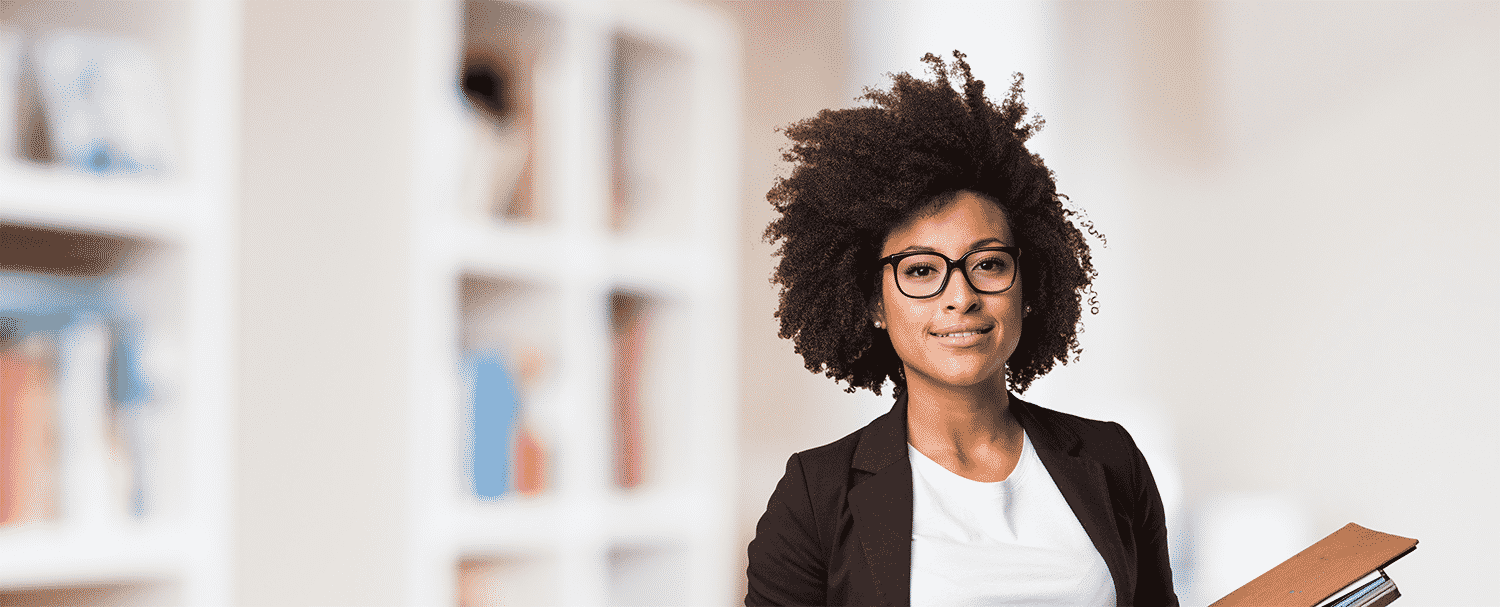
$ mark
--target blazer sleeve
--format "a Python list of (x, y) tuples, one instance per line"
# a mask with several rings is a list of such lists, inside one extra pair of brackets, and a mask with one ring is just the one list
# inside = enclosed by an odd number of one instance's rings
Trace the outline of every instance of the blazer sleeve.
[(816, 524), (805, 471), (799, 456), (795, 454), (789, 459), (786, 471), (769, 500), (767, 509), (758, 522), (755, 537), (748, 546), (748, 590), (745, 605), (822, 605), (826, 603), (827, 560)]
[(1168, 547), (1168, 536), (1163, 502), (1146, 459), (1123, 426), (1115, 425), (1132, 451), (1131, 481), (1130, 486), (1135, 489), (1132, 533), (1135, 537), (1138, 556), (1136, 594), (1130, 604), (1142, 607), (1161, 605), (1175, 607), (1180, 604), (1174, 589)]

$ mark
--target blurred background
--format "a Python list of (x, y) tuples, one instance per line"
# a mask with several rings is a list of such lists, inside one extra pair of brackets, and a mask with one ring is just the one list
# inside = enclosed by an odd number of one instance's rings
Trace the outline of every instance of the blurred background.
[(1500, 4), (1492, 2), (557, 2), (450, 0), (330, 2), (202, 0), (79, 2), (0, 0), (0, 584), (0, 604), (559, 604), (737, 604), (744, 595), (745, 547), (790, 454), (841, 438), (890, 408), (890, 395), (853, 394), (809, 371), (776, 329), (773, 247), (761, 240), (785, 139), (775, 130), (922, 67), (920, 56), (962, 49), (995, 98), (1023, 71), (1028, 104), (1048, 121), (1032, 145), (1108, 240), (1095, 243), (1099, 312), (1085, 317), (1084, 356), (1039, 381), (1023, 396), (1046, 407), (1125, 424), (1146, 453), (1166, 500), (1177, 589), (1185, 605), (1206, 605), (1348, 522), (1420, 540), (1419, 550), (1387, 568), (1409, 605), (1497, 605), (1486, 579), (1499, 565), (1492, 512), (1500, 493), (1500, 238)]

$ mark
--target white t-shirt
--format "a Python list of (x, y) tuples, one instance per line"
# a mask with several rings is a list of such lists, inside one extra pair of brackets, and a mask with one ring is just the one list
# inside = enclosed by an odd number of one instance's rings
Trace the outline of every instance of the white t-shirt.
[(1115, 590), (1110, 571), (1033, 449), (1029, 436), (1025, 434), (1020, 460), (1008, 478), (999, 482), (978, 482), (955, 474), (908, 445), (913, 474), (913, 527), (911, 553), (911, 605), (1008, 605), (1073, 607), (1115, 605)]

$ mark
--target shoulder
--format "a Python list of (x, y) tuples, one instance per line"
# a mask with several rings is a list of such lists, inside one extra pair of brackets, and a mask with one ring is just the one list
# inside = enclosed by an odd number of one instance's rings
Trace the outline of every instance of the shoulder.
[(1021, 401), (1037, 427), (1033, 437), (1033, 443), (1040, 438), (1073, 454), (1097, 461), (1108, 470), (1134, 473), (1133, 469), (1143, 461), (1143, 456), (1130, 434), (1120, 423), (1090, 419)]
[(1022, 405), (1041, 426), (1058, 434), (1074, 437), (1083, 442), (1085, 448), (1109, 448), (1134, 447), (1125, 428), (1116, 422), (1091, 419), (1059, 411), (1024, 401), (1016, 403)]
[(797, 468), (796, 473), (804, 479), (808, 492), (815, 495), (814, 501), (821, 500), (829, 504), (840, 503), (850, 489), (892, 464), (905, 461), (907, 456), (906, 410), (899, 399), (891, 410), (858, 429), (833, 442), (793, 454), (788, 466)]
[(866, 425), (833, 442), (817, 447), (797, 452), (792, 456), (809, 476), (825, 477), (831, 474), (845, 475), (852, 465), (854, 455), (864, 435), (875, 422)]

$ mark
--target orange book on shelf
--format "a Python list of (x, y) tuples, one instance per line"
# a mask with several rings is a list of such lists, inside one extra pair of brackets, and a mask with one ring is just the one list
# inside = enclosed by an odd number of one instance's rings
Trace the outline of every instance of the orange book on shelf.
[[(1418, 540), (1382, 533), (1350, 523), (1300, 552), (1211, 605), (1210, 607), (1311, 607), (1325, 603), (1326, 599), (1351, 594), (1359, 589), (1350, 586), (1360, 585), (1374, 573), (1415, 549)], [(1351, 605), (1385, 605), (1401, 595), (1383, 574), (1378, 579), (1386, 581), (1389, 587), (1372, 603), (1349, 598), (1346, 602)], [(1347, 600), (1339, 600), (1334, 603), (1342, 606)]]
[(611, 299), (614, 351), (614, 413), (616, 480), (618, 485), (625, 488), (635, 487), (643, 482), (644, 466), (640, 396), (640, 376), (642, 371), (646, 331), (645, 322), (645, 302), (638, 297), (616, 294)]
[(23, 362), (18, 353), (11, 349), (0, 351), (0, 524), (10, 524), (18, 518), (15, 513), (19, 508), (19, 498), (17, 494), (18, 478), (21, 473), (19, 465), (21, 457), (20, 448), (24, 434), (20, 401), (20, 395), (23, 384), (20, 380), (25, 374)]
[(0, 525), (30, 522), (50, 518), (55, 511), (55, 438), (50, 358), (44, 336), (33, 336), (0, 352)]
[(545, 472), (545, 452), (540, 441), (528, 427), (522, 425), (516, 443), (516, 452), (514, 456), (515, 468), (515, 489), (525, 495), (534, 495), (540, 493), (546, 489)]
[(512, 456), (514, 487), (516, 491), (524, 495), (535, 495), (545, 491), (547, 482), (547, 465), (545, 445), (534, 425), (536, 419), (525, 412), (536, 404), (534, 399), (546, 365), (546, 358), (541, 350), (531, 347), (524, 347), (517, 350), (520, 389), (523, 395), (516, 439)]

